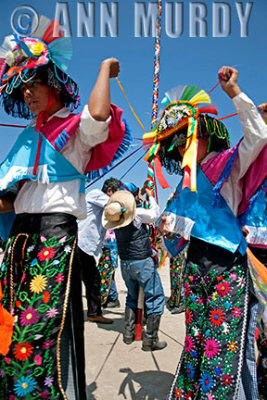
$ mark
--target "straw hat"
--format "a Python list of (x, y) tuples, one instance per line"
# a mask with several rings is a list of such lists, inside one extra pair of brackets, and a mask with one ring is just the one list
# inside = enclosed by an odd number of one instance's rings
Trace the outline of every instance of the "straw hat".
[(133, 220), (135, 216), (136, 210), (136, 205), (134, 197), (130, 192), (124, 191), (116, 191), (110, 198), (106, 206), (102, 216), (102, 224), (105, 229), (116, 229), (124, 227), (130, 224)]

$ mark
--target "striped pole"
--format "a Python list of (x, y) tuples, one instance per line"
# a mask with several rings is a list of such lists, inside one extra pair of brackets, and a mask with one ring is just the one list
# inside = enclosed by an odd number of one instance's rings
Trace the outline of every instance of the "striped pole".
[[(157, 0), (157, 13), (156, 28), (155, 45), (154, 66), (153, 89), (152, 109), (151, 126), (152, 130), (155, 126), (157, 121), (158, 113), (158, 106), (159, 84), (160, 56), (160, 48), (161, 26), (162, 0)], [(142, 340), (142, 322), (144, 302), (144, 294), (142, 289), (140, 286), (139, 292), (137, 308), (137, 312), (136, 333), (135, 337), (136, 341)], [(147, 187), (152, 188), (154, 183), (156, 198), (158, 203), (158, 197), (154, 171), (154, 165), (153, 160), (148, 166), (148, 173), (147, 175), (148, 183)]]

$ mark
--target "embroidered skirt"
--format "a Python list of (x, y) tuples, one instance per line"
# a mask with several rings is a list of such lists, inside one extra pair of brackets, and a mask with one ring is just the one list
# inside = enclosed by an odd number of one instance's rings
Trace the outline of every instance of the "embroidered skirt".
[(192, 238), (189, 248), (184, 278), (185, 298), (185, 305), (186, 335), (184, 349), (173, 383), (168, 400), (178, 399), (233, 400), (237, 398), (238, 394), (245, 351), (245, 340), (246, 336), (249, 294), (249, 287), (246, 258), (238, 253), (233, 254), (223, 249), (208, 244)]
[(117, 266), (117, 262), (118, 254), (116, 249), (112, 249), (105, 247), (103, 247), (103, 249), (101, 257), (97, 266), (100, 276), (100, 287), (101, 303), (102, 305), (106, 303), (110, 288), (113, 274)]
[(184, 301), (183, 300), (183, 298), (181, 299), (183, 271), (187, 252), (187, 248), (177, 255), (177, 257), (171, 257), (170, 260), (170, 267), (169, 265), (170, 273), (170, 284), (171, 294), (169, 299), (168, 300), (168, 304), (170, 308), (178, 307), (180, 303), (180, 300)]
[[(9, 353), (4, 358), (0, 359), (0, 398), (5, 400), (26, 399), (58, 399), (86, 399), (85, 390), (83, 341), (83, 316), (82, 305), (78, 291), (80, 283), (76, 276), (80, 275), (73, 270), (76, 247), (77, 226), (75, 217), (67, 214), (58, 213), (56, 214), (21, 214), (17, 216), (7, 243), (0, 274), (4, 297), (3, 304), (15, 317), (15, 322), (12, 342)], [(78, 342), (80, 350), (79, 354), (75, 351)], [(77, 291), (72, 298), (72, 289)]]

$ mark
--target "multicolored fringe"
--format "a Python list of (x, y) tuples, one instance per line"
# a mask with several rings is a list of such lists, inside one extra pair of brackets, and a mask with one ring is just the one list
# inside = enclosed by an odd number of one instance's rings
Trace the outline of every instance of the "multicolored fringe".
[(129, 148), (131, 144), (133, 139), (131, 135), (131, 131), (129, 126), (126, 120), (124, 119), (123, 118), (123, 122), (125, 125), (125, 133), (124, 138), (122, 142), (116, 152), (112, 162), (110, 165), (102, 169), (97, 170), (88, 172), (86, 176), (86, 182), (89, 183), (93, 181), (103, 175), (107, 174), (112, 167), (114, 166), (115, 162), (122, 158), (122, 156), (126, 153)]

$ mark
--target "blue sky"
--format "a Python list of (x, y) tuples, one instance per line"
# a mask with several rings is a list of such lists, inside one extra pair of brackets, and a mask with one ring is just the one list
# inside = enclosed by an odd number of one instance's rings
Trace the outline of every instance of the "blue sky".
[[(239, 82), (241, 89), (251, 97), (256, 104), (267, 102), (266, 81), (266, 73), (267, 57), (266, 53), (267, 29), (266, 19), (267, 13), (267, 2), (263, 0), (253, 1), (252, 11), (248, 23), (248, 37), (240, 37), (240, 26), (235, 1), (223, 1), (229, 6), (231, 21), (231, 31), (228, 37), (212, 37), (213, 30), (212, 7), (215, 2), (209, 1), (194, 2), (206, 5), (207, 15), (206, 19), (207, 37), (190, 37), (189, 22), (191, 15), (188, 1), (180, 2), (184, 4), (183, 33), (179, 38), (171, 38), (167, 35), (165, 27), (165, 11), (166, 1), (163, 1), (161, 51), (160, 56), (160, 101), (164, 96), (164, 92), (174, 86), (181, 84), (192, 84), (208, 91), (217, 83), (217, 71), (223, 65), (233, 66), (239, 70)], [(93, 86), (102, 60), (112, 56), (119, 59), (121, 68), (119, 78), (134, 109), (148, 132), (150, 129), (154, 60), (154, 39), (151, 35), (147, 37), (135, 37), (134, 27), (136, 2), (132, 0), (118, 0), (118, 37), (100, 37), (100, 1), (95, 1), (95, 37), (77, 37), (77, 0), (70, 0), (65, 2), (69, 10), (69, 20), (72, 30), (73, 58), (68, 64), (68, 71), (80, 86), (81, 92), (81, 105), (86, 102)], [(44, 2), (27, 0), (23, 1), (1, 2), (1, 16), (0, 37), (1, 43), (7, 34), (12, 33), (11, 22), (12, 12), (18, 7), (27, 5), (34, 8), (39, 15), (45, 15), (51, 19), (55, 16), (56, 0), (48, 0)], [(124, 115), (130, 126), (134, 137), (141, 138), (143, 133), (131, 112), (115, 80), (111, 84), (111, 100), (124, 110)], [(212, 102), (218, 105), (219, 117), (235, 112), (232, 102), (219, 87), (211, 93)], [(4, 158), (14, 142), (20, 129), (0, 127), (1, 140), (0, 161)], [(147, 174), (147, 164), (141, 160), (125, 177), (123, 181), (131, 181), (141, 186)], [(234, 145), (243, 134), (237, 116), (224, 121), (231, 135), (231, 144)], [(143, 154), (141, 150), (106, 177), (113, 176), (120, 178), (135, 162)], [(0, 122), (22, 124), (22, 120), (10, 118), (1, 108)], [(164, 205), (172, 190), (159, 190), (160, 206)], [(174, 189), (178, 181), (178, 176), (170, 176), (165, 173), (168, 182)], [(140, 141), (135, 141), (132, 151), (140, 145)], [(93, 186), (101, 187), (103, 179)], [(247, 2), (241, 2), (245, 8)], [(83, 2), (87, 7), (88, 2)]]

